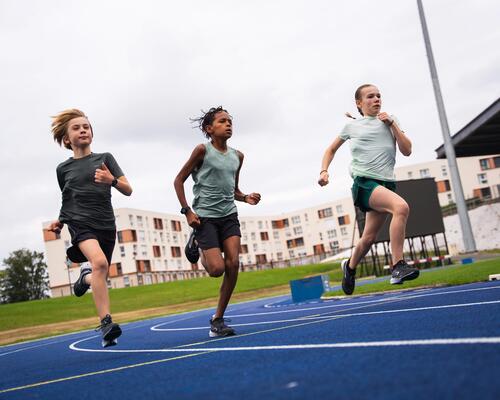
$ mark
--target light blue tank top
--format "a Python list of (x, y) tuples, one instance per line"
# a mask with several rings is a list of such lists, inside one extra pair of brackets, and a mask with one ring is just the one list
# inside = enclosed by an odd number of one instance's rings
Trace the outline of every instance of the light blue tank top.
[(237, 171), (240, 165), (240, 161), (237, 151), (229, 146), (224, 154), (218, 150), (209, 142), (205, 144), (206, 151), (202, 165), (200, 168), (192, 172), (192, 176), (194, 181), (193, 191), (194, 195), (193, 208), (197, 215), (201, 217), (216, 218), (220, 218), (237, 212), (237, 208), (234, 201), (235, 179)]

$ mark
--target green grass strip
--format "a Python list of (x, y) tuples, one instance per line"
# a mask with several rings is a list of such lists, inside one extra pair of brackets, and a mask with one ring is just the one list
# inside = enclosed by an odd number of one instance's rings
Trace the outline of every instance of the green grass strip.
[[(180, 281), (110, 290), (110, 297), (112, 312), (117, 313), (158, 307), (214, 298), (218, 296), (222, 278), (211, 278), (207, 277)], [(70, 296), (0, 305), (0, 331), (67, 321), (96, 316), (92, 295), (88, 293), (81, 297)], [(339, 264), (319, 264), (270, 270), (240, 273), (235, 293), (250, 292), (255, 290), (274, 287), (288, 284), (290, 280), (299, 279), (316, 274), (327, 273), (337, 281), (341, 279)]]

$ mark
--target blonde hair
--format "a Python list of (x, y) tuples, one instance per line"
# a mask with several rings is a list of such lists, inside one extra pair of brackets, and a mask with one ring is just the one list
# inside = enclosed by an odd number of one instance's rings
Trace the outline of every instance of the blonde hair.
[[(67, 137), (68, 127), (70, 120), (80, 117), (88, 118), (83, 111), (76, 109), (67, 109), (52, 117), (52, 121), (51, 128), (54, 140), (61, 146), (64, 144), (64, 148), (71, 149), (71, 144), (64, 142), (64, 138)], [(91, 133), (93, 134), (92, 127), (90, 126)]]

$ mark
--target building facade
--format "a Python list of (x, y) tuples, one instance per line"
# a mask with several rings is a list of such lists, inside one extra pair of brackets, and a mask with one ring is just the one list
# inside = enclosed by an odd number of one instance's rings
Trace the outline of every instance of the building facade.
[[(240, 216), (241, 233), (240, 265), (271, 264), (293, 259), (292, 264), (301, 262), (299, 258), (312, 255), (323, 256), (335, 254), (356, 244), (359, 238), (355, 225), (355, 212), (352, 199), (349, 197), (324, 204), (273, 216), (251, 217)], [(120, 208), (115, 210), (117, 229), (117, 242), (113, 253), (109, 276), (110, 286), (116, 288), (164, 282), (174, 280), (205, 276), (206, 272), (200, 264), (190, 264), (183, 254), (191, 230), (182, 215), (161, 213), (136, 209)], [(495, 198), (500, 196), (500, 155), (457, 159), (463, 187), (466, 198)], [(65, 251), (70, 245), (70, 234), (65, 226), (60, 235), (44, 231), (46, 254), (52, 296), (70, 295), (71, 282), (76, 280), (79, 274), (79, 265), (67, 263)], [(454, 202), (454, 195), (451, 188), (447, 160), (435, 160), (425, 163), (397, 168), (395, 172), (397, 180), (417, 179), (435, 177), (441, 207)]]
[[(500, 197), (500, 155), (495, 155), (457, 158), (457, 163), (464, 193), (465, 199), (477, 198), (486, 199)], [(435, 178), (437, 186), (439, 200), (441, 207), (455, 202), (455, 197), (451, 185), (451, 181), (447, 159), (441, 159), (423, 163), (415, 164), (408, 166), (396, 168), (395, 173), (397, 180), (417, 179), (431, 177)]]

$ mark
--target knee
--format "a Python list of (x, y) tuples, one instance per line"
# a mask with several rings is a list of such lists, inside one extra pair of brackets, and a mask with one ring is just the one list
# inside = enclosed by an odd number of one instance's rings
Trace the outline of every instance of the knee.
[(207, 268), (210, 277), (218, 277), (222, 276), (225, 270), (224, 264), (222, 263), (220, 264), (211, 265), (208, 269)]
[(227, 270), (236, 271), (239, 269), (239, 259), (236, 257), (230, 257), (225, 259), (225, 267)]
[(401, 201), (403, 202), (400, 202), (396, 205), (394, 214), (402, 216), (406, 218), (409, 216), (410, 210), (409, 206), (406, 201)]
[(92, 273), (95, 274), (107, 274), (108, 272), (108, 268), (109, 266), (107, 261), (104, 257), (102, 258), (98, 258), (94, 260), (93, 259), (91, 263), (92, 267)]

